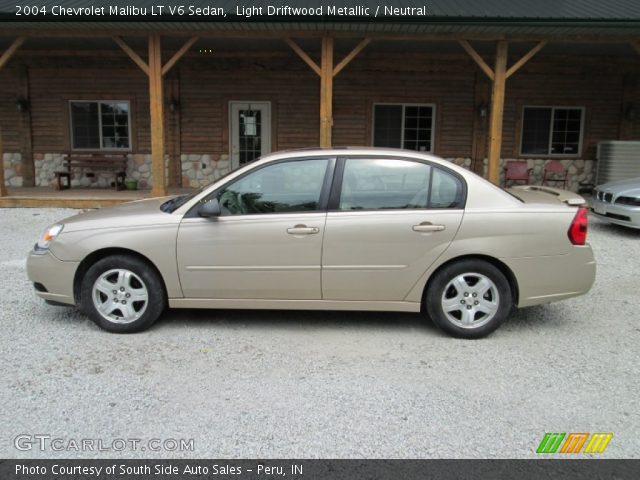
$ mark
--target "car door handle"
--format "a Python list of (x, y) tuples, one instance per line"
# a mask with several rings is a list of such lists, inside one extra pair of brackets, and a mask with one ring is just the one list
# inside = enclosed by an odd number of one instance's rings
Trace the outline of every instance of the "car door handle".
[(306, 235), (315, 234), (319, 233), (319, 227), (308, 227), (305, 225), (300, 224), (293, 227), (287, 229), (287, 233), (293, 235)]
[(423, 222), (421, 223), (412, 227), (414, 231), (422, 233), (427, 232), (433, 232), (442, 231), (446, 229), (445, 225), (435, 225), (430, 222)]

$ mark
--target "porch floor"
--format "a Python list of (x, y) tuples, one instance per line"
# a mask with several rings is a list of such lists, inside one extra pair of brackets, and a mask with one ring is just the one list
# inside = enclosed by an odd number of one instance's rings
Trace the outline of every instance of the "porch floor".
[[(113, 189), (83, 188), (75, 188), (59, 191), (54, 190), (50, 187), (7, 187), (7, 196), (0, 197), (0, 208), (40, 208), (44, 207), (61, 208), (99, 208), (118, 204), (130, 201), (151, 197), (151, 190), (125, 190), (117, 191)], [(193, 192), (193, 189), (183, 188), (170, 188), (168, 194), (173, 195)]]

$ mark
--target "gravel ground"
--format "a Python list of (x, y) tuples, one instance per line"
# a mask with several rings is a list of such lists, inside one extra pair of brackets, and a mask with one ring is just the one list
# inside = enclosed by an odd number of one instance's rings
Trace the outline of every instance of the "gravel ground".
[[(135, 335), (114, 335), (101, 331), (73, 309), (48, 306), (34, 295), (24, 271), (26, 253), (45, 226), (73, 212), (57, 209), (4, 209), (0, 211), (0, 263), (2, 272), (0, 306), (2, 365), (0, 391), (0, 458), (71, 457), (317, 458), (533, 457), (544, 432), (614, 432), (614, 437), (604, 455), (608, 458), (640, 457), (639, 360), (640, 321), (637, 273), (640, 254), (640, 232), (611, 226), (592, 218), (590, 233), (599, 268), (595, 286), (588, 296), (519, 311), (495, 334), (478, 342), (447, 338), (417, 314), (374, 313), (211, 311), (172, 311), (150, 331)], [(76, 453), (70, 440), (102, 439), (104, 446), (119, 448), (112, 439), (154, 439), (194, 439), (192, 451), (159, 452), (135, 450)], [(13, 439), (20, 434), (43, 434), (62, 439), (65, 451), (16, 450)]]

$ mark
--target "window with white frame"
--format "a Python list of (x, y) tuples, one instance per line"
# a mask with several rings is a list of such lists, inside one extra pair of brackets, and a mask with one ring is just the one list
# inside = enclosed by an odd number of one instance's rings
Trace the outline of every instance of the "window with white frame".
[(431, 152), (433, 148), (433, 142), (435, 111), (435, 106), (427, 104), (374, 104), (373, 134), (373, 146), (379, 147), (398, 148)]
[(71, 141), (72, 149), (77, 150), (127, 150), (131, 148), (130, 137), (130, 105), (128, 101), (70, 101)]
[(542, 155), (546, 156), (561, 155), (579, 155), (581, 146), (584, 114), (584, 107), (551, 107), (525, 106), (523, 110), (522, 118), (521, 155)]

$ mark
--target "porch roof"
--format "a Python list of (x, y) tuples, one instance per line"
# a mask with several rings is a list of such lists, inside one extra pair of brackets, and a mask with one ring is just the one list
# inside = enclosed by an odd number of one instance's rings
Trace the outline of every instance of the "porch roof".
[[(102, 32), (117, 31), (134, 35), (153, 31), (165, 34), (199, 34), (216, 33), (229, 35), (296, 32), (309, 33), (331, 31), (344, 34), (453, 35), (485, 37), (489, 39), (505, 36), (527, 36), (602, 35), (620, 37), (640, 36), (640, 3), (636, 0), (543, 0), (445, 0), (396, 0), (394, 7), (426, 7), (426, 16), (416, 12), (400, 16), (391, 16), (381, 7), (375, 23), (371, 17), (359, 16), (342, 16), (304, 17), (287, 14), (275, 16), (257, 15), (248, 18), (236, 15), (236, 6), (247, 4), (237, 0), (219, 0), (214, 6), (223, 8), (227, 15), (225, 21), (216, 21), (219, 17), (211, 16), (207, 22), (204, 17), (175, 16), (165, 15), (159, 23), (156, 16), (48, 16), (31, 17), (40, 21), (15, 21), (15, 1), (0, 0), (0, 18), (6, 33), (28, 30), (37, 34), (37, 30), (64, 33)], [(326, 1), (302, 0), (295, 3), (294, 7), (309, 7), (328, 6), (345, 7), (357, 4), (369, 7), (374, 12), (380, 0), (362, 0), (358, 2), (339, 0)], [(90, 3), (95, 6), (124, 6), (133, 5), (150, 8), (158, 3), (151, 0), (97, 0)], [(57, 5), (70, 8), (86, 7), (90, 4), (82, 0), (44, 0), (40, 3), (50, 12), (52, 7)], [(188, 4), (198, 7), (213, 6), (209, 0), (191, 0)], [(273, 4), (264, 0), (256, 0), (250, 5), (258, 7)]]
[[(458, 0), (454, 2), (450, 0), (396, 0), (392, 6), (402, 8), (409, 7), (417, 8), (426, 7), (428, 19), (433, 22), (472, 20), (478, 22), (486, 22), (491, 20), (533, 22), (560, 20), (564, 22), (585, 21), (591, 22), (612, 21), (640, 21), (640, 4), (635, 0), (609, 0), (605, 2), (601, 0), (537, 0), (533, 2), (529, 0)], [(133, 2), (122, 0), (100, 0), (89, 2), (81, 0), (44, 0), (37, 5), (47, 6), (49, 10), (56, 5), (64, 7), (107, 6), (124, 6), (131, 5), (150, 8), (158, 3), (154, 0), (138, 0)], [(340, 0), (327, 1), (309, 0), (296, 1), (294, 7), (316, 7), (320, 5), (342, 7), (354, 7), (354, 3), (374, 9), (380, 4), (379, 0), (363, 0), (356, 2)], [(235, 16), (236, 6), (245, 6), (246, 2), (235, 0), (218, 0), (214, 6), (223, 8), (228, 15)], [(0, 14), (13, 16), (15, 9), (15, 2), (11, 0), (0, 0)], [(191, 0), (188, 4), (197, 7), (213, 6), (209, 0)], [(257, 7), (275, 4), (262, 0), (256, 0), (251, 4)], [(408, 15), (416, 19), (424, 19), (423, 15)], [(387, 14), (381, 9), (379, 17), (385, 18)]]

